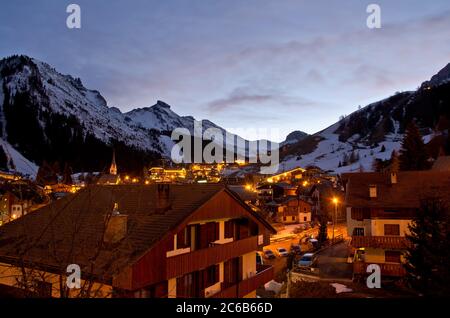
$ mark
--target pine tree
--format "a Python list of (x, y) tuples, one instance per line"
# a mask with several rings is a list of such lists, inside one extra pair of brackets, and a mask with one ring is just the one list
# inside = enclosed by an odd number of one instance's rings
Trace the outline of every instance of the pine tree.
[(386, 150), (385, 144), (384, 146), (383, 144), (380, 150), (380, 152), (385, 152)]
[(325, 217), (322, 217), (320, 223), (318, 237), (319, 244), (323, 244), (327, 239), (327, 221)]
[(429, 156), (425, 145), (419, 131), (418, 127), (412, 122), (408, 127), (404, 138), (402, 142), (402, 147), (400, 151), (399, 162), (400, 160), (400, 170), (404, 171), (415, 170), (425, 170), (429, 168), (429, 164), (428, 160)]
[(425, 295), (448, 295), (450, 292), (450, 258), (449, 254), (450, 248), (450, 215), (448, 207), (445, 202), (438, 198), (429, 198), (422, 201), (416, 216), (409, 227), (410, 234), (406, 236), (407, 240), (411, 243), (405, 256), (406, 259), (405, 268), (407, 272), (407, 280), (414, 289)]
[(72, 169), (66, 162), (64, 169), (63, 178), (62, 183), (69, 185), (73, 184), (72, 175)]
[(5, 152), (2, 145), (1, 147), (0, 145), (0, 169), (8, 170), (8, 159)]
[(393, 172), (398, 172), (399, 170), (399, 158), (397, 153), (394, 149), (391, 154), (390, 165), (390, 170)]

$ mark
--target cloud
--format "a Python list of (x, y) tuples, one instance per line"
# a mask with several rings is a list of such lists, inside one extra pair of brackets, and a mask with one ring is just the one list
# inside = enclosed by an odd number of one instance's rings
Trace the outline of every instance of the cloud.
[[(257, 104), (259, 111), (269, 110), (273, 110), (273, 107), (277, 107), (278, 110), (286, 109), (300, 106), (305, 107), (315, 105), (317, 105), (317, 102), (300, 97), (289, 96), (272, 90), (260, 90), (249, 87), (237, 87), (229, 94), (224, 97), (213, 100), (207, 103), (206, 107), (209, 112), (214, 113), (234, 110), (240, 106), (253, 106)], [(268, 109), (263, 109), (265, 104)], [(245, 110), (247, 111), (251, 108), (249, 107)]]

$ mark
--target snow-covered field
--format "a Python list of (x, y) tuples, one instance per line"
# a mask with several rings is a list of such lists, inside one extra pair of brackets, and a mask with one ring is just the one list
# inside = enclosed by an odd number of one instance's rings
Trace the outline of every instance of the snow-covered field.
[(10, 171), (20, 173), (33, 179), (35, 179), (38, 170), (38, 166), (24, 157), (7, 142), (0, 138), (0, 144), (3, 148), (7, 157), (9, 163), (11, 161), (13, 165), (9, 167)]

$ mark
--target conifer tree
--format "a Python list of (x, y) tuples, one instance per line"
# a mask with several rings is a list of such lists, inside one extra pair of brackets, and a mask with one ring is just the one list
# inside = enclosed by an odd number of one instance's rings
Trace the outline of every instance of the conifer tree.
[(428, 160), (429, 156), (425, 145), (419, 131), (418, 127), (413, 123), (411, 123), (406, 130), (406, 134), (402, 142), (402, 147), (400, 151), (399, 162), (400, 160), (400, 170), (404, 171), (417, 170), (425, 170), (429, 168), (429, 164)]
[(407, 280), (414, 289), (425, 295), (448, 295), (450, 291), (450, 258), (449, 254), (450, 248), (450, 223), (448, 205), (442, 200), (438, 198), (429, 198), (422, 201), (416, 216), (409, 227), (410, 234), (405, 235), (410, 244), (406, 254), (406, 261), (404, 265), (407, 272)]

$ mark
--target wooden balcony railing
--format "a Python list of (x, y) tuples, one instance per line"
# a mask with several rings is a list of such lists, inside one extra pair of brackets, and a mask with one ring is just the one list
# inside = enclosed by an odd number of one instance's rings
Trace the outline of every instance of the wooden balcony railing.
[(212, 298), (241, 298), (260, 287), (266, 283), (272, 280), (274, 276), (274, 271), (273, 266), (267, 265), (258, 265), (258, 270), (257, 274), (234, 285), (227, 288), (222, 289), (219, 293), (213, 295)]
[(258, 249), (258, 236), (253, 236), (244, 239), (231, 242), (202, 249), (192, 252), (167, 258), (167, 278), (169, 279), (175, 277), (181, 276), (199, 269), (207, 267), (242, 255), (254, 251)]
[(393, 263), (373, 263), (357, 261), (353, 263), (353, 268), (354, 274), (358, 274), (367, 275), (367, 267), (371, 264), (375, 264), (380, 266), (382, 278), (383, 276), (394, 277), (401, 277), (405, 275), (406, 274), (406, 270), (404, 268), (402, 264), (398, 263), (399, 264)]
[(367, 247), (373, 248), (394, 249), (404, 249), (409, 247), (410, 243), (405, 237), (387, 236), (352, 236), (352, 240), (351, 243), (352, 247), (356, 248)]

